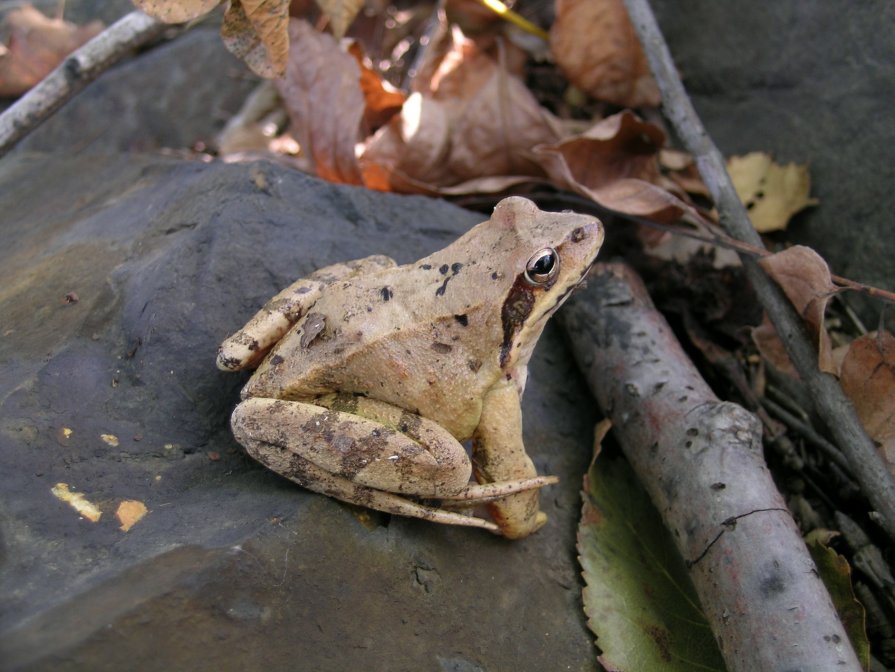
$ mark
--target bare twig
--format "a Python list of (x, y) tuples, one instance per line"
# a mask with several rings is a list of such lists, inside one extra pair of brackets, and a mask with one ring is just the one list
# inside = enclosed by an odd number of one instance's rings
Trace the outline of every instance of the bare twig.
[(598, 403), (612, 421), (615, 436), (662, 517), (685, 560), (710, 625), (731, 672), (763, 670), (857, 670), (861, 669), (825, 588), (816, 573), (800, 533), (775, 486), (762, 457), (760, 422), (742, 407), (718, 400), (685, 354), (634, 272), (620, 264), (598, 264), (585, 287), (558, 316), (569, 337), (575, 356)]
[(125, 57), (134, 49), (152, 40), (169, 27), (139, 11), (135, 11), (128, 14), (85, 44), (69, 56), (43, 80), (0, 115), (0, 158), (19, 142), (73, 96), (110, 67)]
[[(761, 268), (751, 255), (743, 254), (741, 258), (748, 278), (786, 347), (790, 358), (810, 391), (818, 413), (827, 420), (828, 428), (847, 459), (864, 493), (878, 513), (879, 521), (890, 537), (895, 540), (895, 483), (857, 417), (853, 407), (834, 376), (819, 371), (816, 352), (798, 315), (779, 287)], [(675, 68), (670, 53), (647, 0), (623, 0), (646, 53), (652, 71), (661, 91), (664, 111), (687, 150), (693, 155), (701, 176), (719, 212), (721, 223), (731, 236), (758, 248), (763, 247), (760, 237), (751, 224), (746, 210), (737, 195), (726, 169), (723, 157), (712, 141), (698, 117)]]

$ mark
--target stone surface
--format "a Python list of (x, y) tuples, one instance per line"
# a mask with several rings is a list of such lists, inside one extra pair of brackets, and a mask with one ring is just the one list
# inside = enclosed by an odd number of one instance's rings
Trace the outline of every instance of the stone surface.
[[(441, 202), (385, 195), (327, 184), (271, 164), (209, 164), (128, 155), (61, 157), (21, 154), (0, 164), (0, 184), (17, 186), (0, 197), (5, 245), (0, 252), (0, 378), (0, 462), (3, 563), (0, 582), (0, 655), (10, 669), (250, 669), (264, 665), (280, 669), (299, 659), (311, 670), (594, 669), (593, 648), (583, 618), (574, 542), (581, 478), (588, 460), (592, 404), (555, 329), (549, 330), (537, 352), (525, 401), (526, 441), (541, 473), (557, 473), (563, 480), (542, 498), (551, 523), (531, 539), (512, 543), (475, 530), (456, 529), (362, 511), (301, 489), (250, 461), (230, 436), (227, 420), (245, 376), (216, 371), (215, 346), (281, 286), (321, 265), (383, 251), (406, 263), (442, 246), (482, 217)], [(90, 522), (50, 493), (61, 482), (102, 509), (100, 521)], [(125, 533), (114, 515), (122, 500), (142, 501), (150, 512)]]
[[(659, 0), (652, 2), (678, 68), (706, 128), (726, 155), (767, 150), (779, 161), (809, 163), (814, 194), (821, 204), (797, 216), (785, 237), (815, 248), (840, 275), (895, 290), (895, 237), (890, 223), (895, 201), (890, 177), (895, 137), (895, 115), (891, 112), (895, 96), (895, 5), (885, 0), (850, 3), (759, 0), (747, 3), (722, 3), (706, 0), (682, 3)], [(871, 327), (875, 326), (882, 304), (849, 294)]]

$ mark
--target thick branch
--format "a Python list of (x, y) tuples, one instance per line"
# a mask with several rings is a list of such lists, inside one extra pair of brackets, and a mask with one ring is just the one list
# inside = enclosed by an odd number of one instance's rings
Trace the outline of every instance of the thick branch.
[[(818, 412), (827, 422), (828, 429), (846, 457), (863, 492), (879, 515), (881, 524), (891, 538), (895, 540), (895, 483), (835, 377), (819, 370), (817, 354), (801, 320), (781, 290), (750, 255), (740, 254), (746, 274), (787, 349), (788, 354), (810, 392)], [(694, 109), (675, 68), (670, 53), (647, 0), (624, 0), (661, 92), (664, 111), (687, 150), (693, 155), (700, 173), (717, 207), (722, 224), (731, 236), (756, 247), (763, 247), (760, 237), (751, 224), (746, 210), (737, 195), (726, 169), (724, 158), (711, 140)]]
[(756, 670), (860, 670), (859, 664), (797, 528), (762, 459), (761, 426), (757, 419), (738, 405), (718, 400), (684, 353), (661, 314), (653, 307), (641, 282), (631, 270), (621, 264), (598, 264), (585, 290), (576, 295), (558, 316), (571, 340), (573, 351), (602, 410), (609, 416), (621, 447), (663, 518), (685, 560), (709, 622), (730, 672), (752, 672)]
[(71, 54), (43, 80), (0, 115), (0, 157), (6, 154), (20, 140), (33, 130), (73, 96), (113, 65), (121, 60), (133, 50), (160, 35), (168, 26), (139, 11), (134, 11), (125, 16)]

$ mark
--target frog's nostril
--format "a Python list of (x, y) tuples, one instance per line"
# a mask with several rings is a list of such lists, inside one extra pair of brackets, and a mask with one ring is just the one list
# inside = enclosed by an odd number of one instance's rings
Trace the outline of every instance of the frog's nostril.
[(583, 240), (587, 237), (587, 233), (583, 227), (579, 227), (574, 229), (571, 235), (571, 241), (577, 243)]

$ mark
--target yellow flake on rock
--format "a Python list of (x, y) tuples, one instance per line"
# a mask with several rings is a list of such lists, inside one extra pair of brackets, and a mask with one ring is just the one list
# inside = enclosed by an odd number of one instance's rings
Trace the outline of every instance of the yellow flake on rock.
[(126, 532), (144, 517), (148, 511), (144, 503), (137, 500), (124, 500), (119, 505), (115, 514), (121, 524), (119, 530)]
[(101, 434), (100, 437), (104, 442), (110, 446), (115, 447), (119, 446), (119, 441), (118, 437), (112, 434)]
[(62, 429), (62, 433), (65, 439), (69, 439), (73, 433), (72, 429), (67, 427), (63, 427)]
[(60, 482), (55, 485), (51, 489), (51, 493), (58, 499), (70, 505), (78, 514), (94, 523), (100, 520), (102, 513), (100, 509), (95, 505), (87, 500), (85, 496), (81, 493), (71, 491), (68, 484)]

